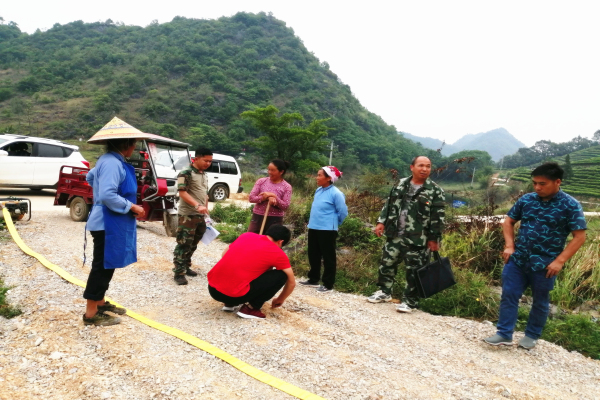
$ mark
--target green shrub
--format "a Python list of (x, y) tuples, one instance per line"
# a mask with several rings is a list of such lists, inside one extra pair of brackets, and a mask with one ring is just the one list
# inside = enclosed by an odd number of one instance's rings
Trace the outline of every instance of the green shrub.
[(6, 318), (12, 318), (22, 314), (21, 310), (8, 304), (6, 300), (6, 293), (10, 288), (4, 286), (3, 280), (0, 280), (0, 315)]
[(216, 203), (213, 209), (210, 214), (211, 219), (218, 223), (243, 224), (248, 225), (252, 214), (251, 208), (247, 208), (239, 206), (235, 204), (224, 206), (220, 203)]
[(344, 246), (349, 246), (356, 249), (368, 247), (373, 243), (379, 243), (382, 247), (383, 243), (383, 240), (377, 237), (370, 228), (366, 227), (364, 223), (361, 219), (351, 216), (347, 217), (339, 228), (338, 243)]
[(493, 292), (489, 285), (489, 279), (483, 275), (465, 269), (455, 268), (454, 273), (457, 284), (450, 288), (427, 299), (421, 301), (420, 306), (422, 310), (432, 314), (453, 316), (479, 319), (496, 320), (498, 315), (498, 308), (499, 300), (498, 295)]
[(240, 224), (235, 225), (223, 223), (224, 224), (220, 224), (216, 227), (220, 234), (218, 237), (218, 239), (225, 243), (229, 244), (235, 241), (239, 236), (247, 231), (248, 225), (244, 225)]
[(312, 197), (303, 197), (294, 192), (291, 200), (290, 205), (286, 211), (283, 221), (284, 225), (289, 226), (292, 231), (292, 236), (295, 237), (299, 236), (306, 231), (306, 226), (308, 223), (310, 215), (310, 208), (312, 204)]

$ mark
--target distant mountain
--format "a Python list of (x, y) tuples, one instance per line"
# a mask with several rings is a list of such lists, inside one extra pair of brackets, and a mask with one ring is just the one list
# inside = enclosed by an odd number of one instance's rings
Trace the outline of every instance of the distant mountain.
[[(505, 128), (498, 128), (490, 131), (474, 134), (467, 134), (452, 144), (445, 144), (442, 148), (442, 155), (447, 156), (463, 150), (480, 150), (488, 152), (494, 161), (498, 161), (504, 156), (514, 154), (518, 149), (527, 146), (511, 135)], [(424, 147), (436, 150), (442, 146), (442, 141), (437, 139), (427, 137), (423, 138), (406, 133), (402, 133), (404, 137), (413, 141), (421, 143)]]
[(415, 142), (420, 143), (426, 148), (437, 150), (442, 148), (442, 154), (446, 156), (453, 154), (461, 150), (452, 145), (448, 144), (443, 144), (443, 141), (438, 139), (427, 137), (421, 137), (413, 135), (408, 133), (402, 132), (402, 135), (406, 138)]

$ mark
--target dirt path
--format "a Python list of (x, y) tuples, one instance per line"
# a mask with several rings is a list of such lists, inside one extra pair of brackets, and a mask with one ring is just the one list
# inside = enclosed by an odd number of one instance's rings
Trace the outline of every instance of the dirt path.
[[(364, 297), (340, 293), (318, 294), (313, 289), (297, 288), (283, 308), (275, 310), (265, 307), (267, 321), (248, 321), (220, 311), (220, 304), (208, 297), (205, 274), (217, 260), (224, 246), (222, 242), (200, 247), (192, 262), (203, 273), (185, 286), (177, 286), (172, 282), (171, 259), (174, 240), (165, 236), (160, 223), (139, 224), (138, 235), (139, 263), (115, 272), (109, 295), (132, 310), (201, 338), (258, 368), (304, 389), (330, 399), (600, 399), (600, 363), (543, 341), (532, 351), (489, 348), (480, 339), (495, 332), (492, 325), (457, 318), (434, 316), (421, 312), (405, 315), (396, 313), (393, 304), (370, 305)], [(0, 399), (287, 399), (291, 397), (249, 377), (223, 362), (181, 341), (126, 317), (121, 325), (104, 328), (84, 327), (80, 319), (84, 309), (82, 289), (67, 283), (19, 250), (5, 232), (0, 237), (0, 274), (10, 286), (9, 300), (22, 307), (24, 314), (12, 320), (0, 320)], [(18, 224), (19, 233), (29, 246), (80, 279), (86, 280), (89, 267), (81, 267), (84, 225), (70, 221), (68, 214), (38, 212), (31, 222)]]

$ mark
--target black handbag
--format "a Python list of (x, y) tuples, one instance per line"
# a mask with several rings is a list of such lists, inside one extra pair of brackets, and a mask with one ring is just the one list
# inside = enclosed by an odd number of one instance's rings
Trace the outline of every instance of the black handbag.
[[(456, 284), (456, 283), (449, 259), (445, 257), (441, 257), (437, 251), (430, 253), (429, 263), (416, 271), (417, 279), (417, 289), (421, 298), (428, 298)], [(431, 253), (434, 257), (434, 261), (431, 261)]]

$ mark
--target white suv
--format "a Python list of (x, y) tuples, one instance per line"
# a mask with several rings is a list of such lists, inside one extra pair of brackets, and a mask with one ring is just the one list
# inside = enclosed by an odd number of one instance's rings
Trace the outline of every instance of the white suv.
[[(238, 165), (235, 159), (230, 156), (214, 153), (212, 165), (207, 169), (209, 184), (209, 197), (210, 201), (222, 201), (227, 199), (230, 193), (239, 193), (242, 191), (241, 180), (241, 173)], [(175, 178), (182, 169), (191, 163), (186, 158), (186, 151), (165, 151), (159, 152), (155, 166), (158, 178)], [(194, 151), (189, 152), (192, 159), (195, 155)]]
[(77, 146), (70, 145), (56, 140), (12, 134), (0, 134), (0, 187), (18, 187), (34, 189), (55, 188), (59, 178), (59, 169), (64, 165), (89, 168), (89, 164), (80, 153)]

